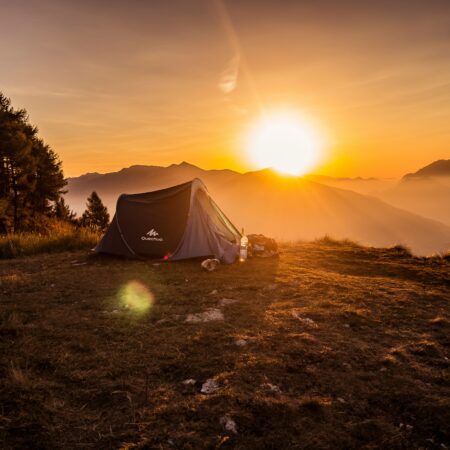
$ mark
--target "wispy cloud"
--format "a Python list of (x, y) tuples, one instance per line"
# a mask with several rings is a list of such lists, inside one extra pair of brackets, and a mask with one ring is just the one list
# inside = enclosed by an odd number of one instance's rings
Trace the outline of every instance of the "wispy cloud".
[(229, 62), (227, 66), (223, 72), (220, 77), (218, 85), (219, 89), (225, 94), (229, 94), (235, 90), (237, 86), (237, 82), (239, 73), (240, 57), (237, 53)]

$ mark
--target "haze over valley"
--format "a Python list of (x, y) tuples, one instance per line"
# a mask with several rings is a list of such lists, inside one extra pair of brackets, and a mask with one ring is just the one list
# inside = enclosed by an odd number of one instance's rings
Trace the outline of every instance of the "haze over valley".
[(450, 183), (449, 161), (434, 162), (434, 169), (405, 177), (400, 180), (359, 179), (343, 179), (311, 175), (304, 177), (284, 177), (269, 169), (244, 173), (228, 170), (204, 170), (186, 162), (165, 167), (155, 166), (132, 166), (117, 172), (103, 174), (93, 173), (69, 179), (66, 198), (71, 208), (78, 213), (84, 210), (87, 196), (94, 190), (100, 195), (110, 212), (114, 214), (116, 201), (120, 194), (152, 191), (199, 178), (204, 182), (215, 201), (238, 227), (243, 227), (247, 233), (263, 233), (281, 240), (310, 240), (328, 235), (340, 239), (348, 238), (367, 245), (380, 246), (406, 245), (416, 254), (427, 255), (437, 252), (445, 252), (450, 246), (450, 198), (448, 194)]

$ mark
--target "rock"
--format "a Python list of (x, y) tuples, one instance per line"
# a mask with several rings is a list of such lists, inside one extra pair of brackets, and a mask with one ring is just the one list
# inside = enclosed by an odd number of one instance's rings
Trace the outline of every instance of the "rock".
[(280, 394), (281, 393), (281, 389), (277, 386), (273, 384), (267, 382), (265, 383), (264, 383), (260, 386), (272, 392)]
[(187, 379), (183, 381), (182, 384), (186, 386), (195, 385), (196, 381), (195, 379)]
[(237, 434), (237, 427), (235, 421), (228, 416), (222, 416), (220, 419), (220, 423), (224, 428), (225, 430), (234, 434)]
[(247, 341), (243, 339), (239, 339), (235, 341), (235, 345), (236, 345), (240, 347), (246, 346), (247, 345)]
[(218, 294), (218, 290), (216, 289), (215, 289), (208, 294), (210, 295), (217, 295)]
[(189, 314), (186, 319), (185, 322), (191, 323), (195, 323), (215, 321), (223, 321), (224, 317), (223, 313), (220, 309), (214, 308), (210, 308), (205, 311), (201, 313), (193, 314)]
[(317, 327), (317, 325), (313, 320), (309, 318), (305, 318), (301, 317), (297, 311), (292, 311), (292, 316), (294, 317), (303, 323), (310, 326)]
[(337, 401), (343, 404), (347, 403), (346, 402), (343, 398), (339, 397), (338, 396)]
[(219, 306), (221, 307), (233, 304), (237, 302), (238, 302), (238, 300), (229, 298), (221, 298), (223, 299), (219, 300), (218, 305)]
[(220, 262), (219, 260), (214, 258), (215, 259), (208, 259), (204, 260), (201, 264), (202, 269), (211, 272), (217, 269), (220, 264)]
[(207, 379), (202, 385), (201, 389), (201, 393), (206, 394), (211, 394), (215, 392), (220, 389), (220, 387), (217, 381), (213, 379)]

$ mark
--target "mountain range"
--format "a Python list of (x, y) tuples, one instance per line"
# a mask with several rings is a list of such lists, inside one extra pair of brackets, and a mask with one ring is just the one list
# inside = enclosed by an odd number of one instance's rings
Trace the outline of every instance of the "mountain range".
[(406, 245), (417, 254), (423, 255), (450, 250), (450, 195), (450, 173), (441, 167), (449, 167), (448, 161), (432, 163), (432, 168), (407, 175), (401, 181), (356, 178), (346, 179), (317, 176), (297, 177), (283, 177), (268, 169), (243, 174), (230, 170), (205, 170), (186, 162), (165, 167), (137, 165), (115, 172), (103, 174), (91, 173), (68, 179), (68, 192), (65, 197), (71, 208), (80, 213), (84, 210), (87, 196), (95, 189), (112, 214), (117, 198), (121, 193), (133, 193), (150, 191), (178, 184), (196, 178), (202, 179), (212, 196), (237, 227), (243, 227), (247, 233), (261, 233), (283, 240), (309, 240), (327, 235), (337, 238), (349, 238), (364, 244), (376, 246)]

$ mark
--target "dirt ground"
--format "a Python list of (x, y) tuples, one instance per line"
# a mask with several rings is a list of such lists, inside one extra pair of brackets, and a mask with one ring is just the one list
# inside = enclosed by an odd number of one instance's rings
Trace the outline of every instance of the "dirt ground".
[(89, 256), (86, 252), (72, 252), (0, 261), (0, 447), (4, 449), (245, 449), (339, 449), (343, 448), (450, 449), (450, 261), (439, 258), (413, 258), (400, 249), (367, 249), (348, 243), (323, 242), (285, 246), (279, 259), (256, 259), (204, 273), (198, 261), (156, 264), (151, 261), (133, 261)]

